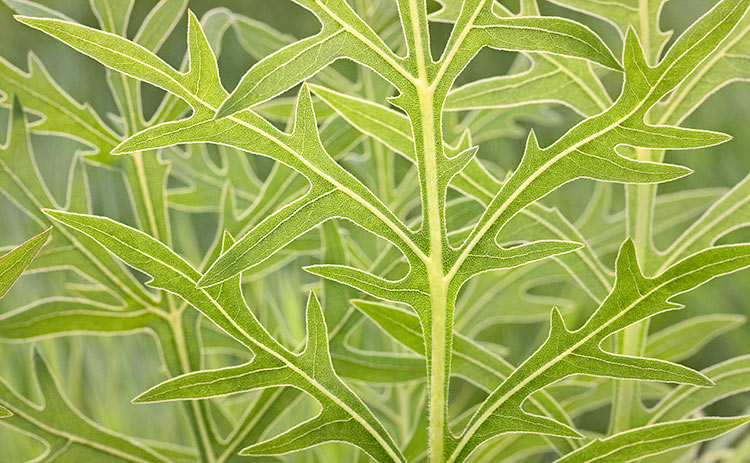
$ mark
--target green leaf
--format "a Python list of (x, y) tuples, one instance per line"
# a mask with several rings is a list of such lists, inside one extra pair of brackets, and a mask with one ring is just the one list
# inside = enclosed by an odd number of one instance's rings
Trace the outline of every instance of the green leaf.
[(3, 96), (0, 100), (7, 103), (9, 95), (15, 95), (22, 100), (27, 108), (37, 114), (41, 114), (42, 118), (30, 125), (36, 132), (59, 134), (75, 140), (79, 140), (92, 147), (87, 153), (94, 161), (108, 163), (113, 162), (108, 153), (120, 142), (120, 136), (97, 115), (90, 106), (81, 104), (68, 95), (52, 78), (40, 60), (33, 53), (29, 53), (27, 62), (28, 72), (17, 68), (0, 57), (0, 92)]
[(750, 80), (750, 46), (747, 41), (750, 34), (750, 17), (746, 15), (743, 19), (727, 38), (707, 59), (702, 65), (689, 74), (685, 80), (678, 86), (668, 100), (654, 108), (654, 119), (660, 123), (675, 124), (682, 122), (713, 94), (733, 82), (742, 82)]
[(147, 327), (156, 326), (161, 320), (152, 312), (146, 309), (134, 310), (124, 310), (78, 298), (52, 298), (41, 300), (15, 310), (0, 315), (0, 339), (7, 341), (23, 341), (43, 339), (53, 336), (87, 334), (121, 334), (142, 331)]
[(31, 263), (41, 250), (44, 245), (48, 242), (52, 229), (50, 228), (22, 244), (10, 252), (0, 257), (0, 298), (4, 296), (15, 282)]
[[(297, 40), (274, 29), (267, 24), (242, 15), (234, 15), (233, 28), (241, 46), (250, 56), (259, 61), (263, 60), (281, 49), (289, 46)], [(320, 70), (314, 77), (327, 85), (345, 86), (353, 84), (348, 79), (332, 68), (328, 67)], [(303, 60), (303, 56), (295, 56), (293, 61)], [(323, 44), (321, 48), (329, 46)]]
[(623, 37), (630, 26), (634, 28), (643, 40), (648, 56), (657, 56), (672, 35), (671, 31), (665, 32), (660, 29), (660, 19), (663, 8), (668, 0), (649, 0), (644, 2), (639, 0), (625, 0), (617, 2), (601, 2), (594, 0), (551, 0), (551, 2), (577, 10), (600, 18), (616, 26)]
[(456, 274), (456, 281), (464, 281), (480, 273), (500, 269), (507, 269), (519, 267), (530, 263), (572, 252), (582, 248), (584, 244), (566, 241), (544, 241), (540, 240), (507, 248), (498, 247), (496, 242), (484, 247), (477, 246), (468, 257), (467, 262)]
[(347, 58), (374, 69), (396, 84), (408, 81), (403, 59), (394, 54), (386, 45), (378, 35), (373, 32), (345, 1), (339, 0), (323, 3), (313, 0), (298, 0), (297, 3), (311, 11), (321, 21), (322, 29), (318, 34), (290, 44), (272, 54), (266, 56), (248, 71), (227, 100), (223, 102), (217, 113), (218, 118), (228, 116), (280, 94), (314, 75), (331, 63), (339, 59)]
[(649, 456), (658, 454), (699, 442), (715, 438), (749, 422), (750, 418), (746, 417), (738, 418), (704, 418), (651, 425), (623, 432), (600, 440), (596, 440), (556, 461), (555, 463), (626, 462)]
[[(700, 351), (706, 344), (715, 338), (744, 324), (746, 320), (745, 316), (726, 314), (716, 314), (695, 317), (676, 324), (650, 335), (647, 343), (645, 354), (647, 356), (676, 362), (686, 359)], [(687, 339), (691, 340), (689, 344), (683, 341)]]
[(563, 18), (545, 17), (498, 17), (489, 11), (491, 7), (488, 2), (469, 1), (464, 4), (462, 15), (456, 23), (460, 25), (463, 17), (467, 16), (474, 4), (482, 4), (487, 5), (478, 13), (466, 40), (471, 47), (474, 41), (494, 48), (518, 51), (533, 51), (586, 59), (614, 70), (621, 70), (621, 66), (606, 45), (589, 29), (575, 22)]
[(63, 14), (51, 8), (29, 0), (2, 0), (6, 5), (18, 14), (39, 17), (49, 17), (68, 21), (71, 19)]
[[(611, 100), (598, 76), (594, 72), (588, 62), (545, 53), (526, 55), (531, 64), (521, 73), (517, 61), (508, 75), (489, 78), (471, 82), (451, 91), (445, 105), (446, 110), (451, 111), (486, 108), (512, 108), (517, 106), (550, 102), (557, 102), (568, 106), (585, 116), (590, 116), (605, 110), (611, 104)], [(538, 3), (534, 0), (522, 3), (520, 16), (539, 16)], [(506, 11), (499, 3), (493, 2), (493, 9), (498, 16), (511, 16), (510, 12)]]
[[(23, 110), (16, 98), (11, 112), (12, 116), (6, 145), (0, 152), (0, 190), (21, 208), (21, 210), (41, 226), (46, 228), (51, 225), (50, 219), (41, 212), (41, 208), (55, 208), (59, 206), (50, 193), (39, 171), (36, 158), (31, 145)], [(76, 237), (64, 230), (60, 230), (59, 238), (54, 246), (48, 246), (30, 266), (35, 270), (59, 269), (61, 262), (93, 281), (104, 284), (125, 302), (147, 305), (153, 301), (153, 297), (116, 261), (103, 249), (94, 243), (83, 238)], [(73, 165), (69, 181), (68, 200), (70, 207), (78, 211), (88, 212), (90, 207), (90, 198), (85, 167), (81, 159), (76, 159)]]
[(750, 266), (750, 247), (745, 245), (725, 246), (711, 248), (684, 259), (654, 278), (646, 278), (638, 267), (632, 242), (628, 241), (621, 247), (616, 266), (616, 281), (612, 292), (582, 327), (574, 331), (568, 330), (558, 311), (553, 311), (549, 336), (546, 342), (493, 392), (474, 415), (466, 429), (457, 440), (457, 444), (448, 461), (462, 461), (485, 440), (496, 434), (495, 425), (500, 416), (524, 414), (520, 406), (531, 393), (572, 374), (577, 374), (692, 384), (705, 387), (714, 384), (702, 374), (673, 363), (653, 359), (619, 356), (602, 351), (600, 345), (604, 339), (632, 324), (663, 312), (682, 307), (670, 301), (674, 296), (690, 290), (718, 276), (736, 271)]
[(694, 253), (711, 245), (731, 231), (750, 224), (750, 174), (717, 200), (674, 241), (664, 253), (665, 257), (661, 267), (666, 266), (680, 258)]
[[(409, 120), (403, 115), (384, 106), (327, 89), (319, 86), (311, 85), (311, 90), (328, 104), (351, 124), (364, 133), (377, 139), (396, 152), (415, 163), (414, 144)], [(572, 225), (556, 211), (535, 204), (523, 210), (503, 232), (513, 236), (512, 230), (518, 230), (524, 240), (532, 236), (538, 239), (552, 239), (584, 242), (583, 238)], [(557, 257), (571, 270), (578, 281), (582, 282), (587, 291), (600, 301), (605, 297), (611, 286), (607, 272), (597, 258), (587, 249), (578, 252), (561, 255)], [(475, 158), (450, 181), (453, 187), (488, 204), (500, 188), (502, 184)], [(539, 232), (531, 234), (529, 230), (530, 225), (539, 228)]]
[(14, 415), (6, 419), (3, 423), (22, 431), (37, 436), (48, 444), (48, 449), (43, 458), (51, 458), (69, 461), (98, 461), (110, 463), (130, 462), (150, 462), (169, 463), (170, 460), (143, 444), (121, 434), (108, 430), (81, 414), (64, 394), (58, 382), (54, 377), (45, 359), (35, 349), (32, 360), (34, 375), (43, 399), (42, 404), (37, 404), (20, 395), (3, 380), (0, 380), (0, 402), (13, 410)]
[(650, 424), (667, 421), (680, 420), (700, 412), (705, 408), (719, 400), (745, 392), (750, 390), (750, 357), (746, 355), (734, 358), (705, 369), (701, 371), (717, 385), (712, 388), (700, 388), (684, 385), (676, 387), (645, 414), (643, 416), (643, 424)]
[(125, 35), (130, 17), (130, 13), (134, 4), (134, 0), (90, 0), (91, 8), (96, 16), (101, 28), (109, 32), (119, 35)]
[(585, 120), (574, 127), (549, 147), (541, 149), (533, 131), (529, 136), (522, 162), (489, 205), (469, 237), (464, 243), (452, 267), (454, 274), (475, 246), (484, 241), (494, 240), (497, 233), (510, 219), (526, 206), (543, 197), (556, 188), (576, 178), (584, 177), (613, 182), (634, 183), (649, 183), (669, 181), (686, 175), (691, 171), (682, 167), (632, 159), (617, 153), (616, 148), (621, 145), (645, 148), (682, 149), (710, 146), (728, 140), (728, 136), (710, 132), (663, 126), (650, 126), (644, 122), (645, 113), (668, 93), (720, 44), (743, 16), (748, 6), (746, 1), (724, 0), (688, 29), (673, 45), (659, 64), (652, 68), (648, 66), (637, 38), (633, 32), (627, 34), (624, 53), (625, 80), (620, 97), (606, 112)]
[[(423, 252), (411, 239), (412, 233), (360, 182), (335, 162), (323, 148), (319, 138), (308, 91), (305, 87), (300, 93), (295, 128), (291, 135), (282, 132), (254, 113), (245, 111), (235, 116), (219, 120), (213, 119), (216, 106), (226, 94), (220, 84), (215, 58), (195, 17), (191, 16), (189, 31), (190, 69), (186, 74), (180, 74), (147, 50), (125, 39), (86, 27), (54, 20), (26, 18), (20, 20), (55, 36), (115, 69), (160, 87), (180, 97), (193, 107), (195, 113), (188, 119), (177, 122), (161, 124), (145, 130), (123, 142), (114, 152), (121, 153), (149, 150), (178, 143), (215, 142), (229, 144), (238, 148), (271, 156), (305, 175), (312, 184), (309, 193), (294, 205), (268, 218), (259, 228), (291, 218), (287, 227), (280, 230), (281, 239), (275, 242), (286, 244), (294, 238), (287, 230), (299, 231), (321, 222), (320, 213), (328, 218), (345, 213), (344, 217), (397, 244), (413, 253)], [(221, 282), (267, 257), (263, 255), (256, 257), (242, 249), (254, 245), (253, 234), (239, 239), (237, 244), (212, 266), (201, 281), (201, 285), (209, 286)], [(353, 201), (352, 208), (334, 214), (315, 204), (317, 200), (330, 193)], [(307, 222), (299, 223), (299, 207), (313, 204), (315, 211)]]
[[(214, 56), (195, 16), (190, 14), (190, 32), (191, 36), (189, 52), (190, 64), (188, 72), (183, 74), (174, 69), (143, 46), (113, 34), (101, 31), (77, 24), (58, 20), (18, 16), (17, 20), (60, 39), (82, 52), (106, 64), (110, 64), (111, 68), (135, 78), (139, 78), (168, 91), (183, 99), (192, 106), (197, 101), (217, 104), (225, 97), (219, 79)], [(143, 79), (143, 75), (148, 75), (149, 79)], [(195, 111), (203, 108), (194, 106)]]
[(509, 108), (522, 105), (548, 103), (559, 103), (570, 107), (584, 116), (592, 116), (606, 109), (611, 103), (599, 80), (587, 62), (562, 57), (541, 54), (532, 56), (530, 66), (525, 71), (471, 82), (455, 89), (449, 95), (444, 108), (448, 111), (458, 111), (482, 109)]
[(170, 34), (185, 11), (187, 6), (188, 0), (160, 0), (150, 11), (139, 28), (134, 38), (135, 42), (140, 44), (146, 48), (153, 51), (158, 50)]
[[(290, 383), (317, 399), (327, 412), (323, 415), (323, 420), (332, 419), (331, 424), (346, 422), (351, 430), (347, 436), (339, 435), (339, 439), (345, 438), (348, 442), (361, 448), (381, 462), (403, 461), (399, 451), (384, 428), (354, 393), (343, 384), (333, 371), (328, 349), (327, 329), (317, 300), (312, 295), (308, 304), (308, 347), (302, 354), (296, 354), (283, 347), (261, 324), (245, 304), (240, 287), (239, 276), (219, 286), (207, 290), (196, 286), (200, 275), (193, 267), (163, 244), (142, 232), (105, 218), (57, 211), (45, 211), (56, 220), (87, 235), (98, 242), (127, 264), (152, 277), (149, 286), (166, 290), (177, 295), (201, 312), (223, 330), (255, 353), (256, 360), (277, 372), (266, 377), (260, 371), (260, 387)], [(200, 386), (201, 398), (228, 393), (223, 385), (213, 390)], [(277, 447), (270, 447), (259, 454), (271, 454)], [(242, 374), (252, 374), (254, 370), (252, 366)], [(162, 400), (167, 396), (151, 391)], [(187, 378), (204, 373), (188, 373)], [(322, 442), (327, 442), (331, 436), (326, 436)], [(186, 398), (178, 395), (175, 399)]]

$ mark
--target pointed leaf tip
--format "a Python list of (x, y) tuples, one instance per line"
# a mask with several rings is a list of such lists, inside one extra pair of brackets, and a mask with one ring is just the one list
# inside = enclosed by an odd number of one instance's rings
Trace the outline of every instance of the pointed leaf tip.
[(48, 241), (53, 227), (50, 227), (41, 233), (31, 238), (6, 254), (0, 256), (0, 299), (4, 296), (21, 276)]

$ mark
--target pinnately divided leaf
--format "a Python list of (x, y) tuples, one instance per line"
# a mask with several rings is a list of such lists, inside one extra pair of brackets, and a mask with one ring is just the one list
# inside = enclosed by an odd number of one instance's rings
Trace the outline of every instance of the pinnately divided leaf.
[[(67, 5), (63, 13), (35, 0), (3, 0), (30, 37), (42, 33), (103, 65), (105, 78), (98, 85), (62, 52), (57, 64), (55, 40), (21, 45), (9, 26), (11, 55), (0, 57), (0, 102), (9, 107), (7, 135), (0, 150), (0, 220), (11, 238), (30, 230), (47, 230), (0, 257), (0, 342), (11, 344), (0, 363), (1, 460), (194, 463), (283, 462), (432, 463), (739, 462), (749, 449), (744, 398), (750, 387), (750, 358), (743, 349), (745, 273), (705, 286), (708, 281), (750, 268), (750, 175), (731, 186), (718, 176), (743, 169), (736, 162), (685, 156), (704, 178), (660, 186), (694, 173), (679, 163), (683, 153), (713, 146), (712, 154), (744, 152), (743, 139), (700, 127), (737, 132), (743, 127), (742, 96), (712, 95), (733, 82), (750, 80), (750, 0), (717, 0), (700, 16), (696, 6), (665, 9), (666, 0), (461, 0), (300, 0), (261, 2), (269, 11), (236, 11), (212, 4), (200, 20), (186, 5), (204, 11), (201, 0), (89, 0), (87, 12)], [(9, 434), (6, 427), (44, 445), (42, 452)], [(4, 297), (24, 270), (33, 275)], [(18, 51), (26, 52), (28, 65), (17, 67)], [(136, 429), (136, 439), (109, 429)], [(182, 50), (173, 34), (187, 31)], [(698, 371), (679, 363), (713, 365)], [(662, 24), (678, 25), (674, 39)]]
[(481, 443), (493, 436), (509, 430), (500, 426), (505, 416), (524, 416), (520, 406), (529, 394), (572, 374), (578, 374), (693, 384), (704, 387), (714, 385), (705, 375), (672, 363), (653, 359), (626, 357), (607, 353), (599, 346), (604, 339), (627, 326), (665, 311), (677, 309), (681, 306), (669, 301), (672, 297), (690, 290), (718, 276), (750, 267), (750, 248), (745, 245), (717, 247), (703, 251), (675, 264), (657, 277), (646, 278), (638, 267), (632, 242), (627, 241), (618, 254), (615, 286), (609, 296), (581, 328), (570, 332), (558, 311), (552, 313), (550, 332), (546, 342), (490, 395), (474, 415), (466, 429), (460, 436), (449, 461), (463, 461)]
[(20, 395), (3, 380), (0, 380), (0, 401), (14, 411), (14, 415), (6, 420), (8, 424), (38, 436), (47, 443), (47, 449), (41, 458), (64, 458), (70, 461), (95, 461), (145, 463), (170, 463), (169, 459), (143, 444), (121, 434), (105, 429), (83, 415), (70, 402), (61, 389), (48, 364), (38, 351), (33, 352), (33, 369), (42, 394), (43, 401), (39, 406)]
[[(317, 35), (290, 45), (269, 56), (250, 69), (221, 108), (217, 116), (225, 117), (272, 97), (308, 78), (336, 59), (347, 57), (374, 69), (399, 88), (409, 79), (410, 63), (392, 52), (366, 27), (343, 0), (333, 1), (330, 6), (314, 0), (299, 0), (298, 3), (313, 12), (323, 24), (323, 30)], [(484, 46), (515, 51), (539, 51), (587, 59), (607, 67), (619, 69), (620, 65), (606, 46), (593, 32), (577, 23), (562, 18), (530, 17), (513, 18), (499, 17), (492, 11), (492, 2), (485, 0), (472, 0), (463, 5), (459, 25), (470, 24), (462, 38), (462, 49), (448, 58), (450, 72), (463, 68)], [(418, 15), (416, 6), (401, 2), (402, 18)], [(419, 34), (427, 27), (424, 21), (420, 24), (405, 23), (413, 27), (412, 31)], [(281, 71), (289, 67), (301, 70), (298, 74)]]
[[(210, 290), (196, 287), (199, 274), (185, 261), (160, 242), (139, 231), (105, 218), (57, 211), (46, 211), (56, 220), (87, 235), (101, 244), (125, 263), (151, 276), (150, 286), (166, 290), (177, 295), (196, 308), (228, 334), (254, 352), (256, 357), (252, 363), (244, 367), (225, 370), (219, 374), (236, 379), (223, 386), (219, 381), (217, 389), (207, 389), (200, 385), (206, 377), (217, 373), (192, 373), (187, 376), (187, 384), (199, 383), (195, 390), (178, 386), (182, 379), (177, 380), (177, 387), (164, 386), (148, 393), (141, 400), (148, 401), (150, 396), (157, 400), (211, 397), (237, 391), (237, 378), (254, 379), (248, 385), (250, 389), (284, 385), (295, 386), (310, 394), (321, 403), (324, 412), (312, 421), (292, 429), (282, 442), (289, 438), (288, 447), (272, 445), (257, 448), (258, 454), (286, 453), (330, 441), (342, 439), (361, 448), (379, 461), (404, 461), (399, 451), (386, 431), (369, 410), (335, 375), (331, 363), (325, 323), (317, 301), (312, 294), (308, 306), (308, 349), (297, 355), (283, 347), (265, 329), (245, 304), (239, 285), (239, 277)], [(308, 435), (310, 430), (317, 428), (339, 430), (335, 432)], [(344, 425), (351, 431), (343, 435), (340, 429)], [(176, 396), (167, 395), (159, 389), (167, 389)]]

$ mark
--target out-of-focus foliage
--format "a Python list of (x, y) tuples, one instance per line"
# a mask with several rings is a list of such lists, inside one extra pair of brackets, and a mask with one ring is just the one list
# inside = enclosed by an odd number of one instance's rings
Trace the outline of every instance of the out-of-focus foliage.
[(748, 310), (750, 196), (749, 1), (429, 0), (78, 0), (74, 1), (4, 0), (0, 5), (0, 123), (0, 232), (0, 367), (0, 461), (191, 462), (674, 462), (737, 463), (750, 457), (750, 354)]

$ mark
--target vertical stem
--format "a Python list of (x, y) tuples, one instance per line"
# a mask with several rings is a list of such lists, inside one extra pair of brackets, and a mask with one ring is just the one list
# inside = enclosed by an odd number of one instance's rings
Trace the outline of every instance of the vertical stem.
[(447, 403), (448, 383), (447, 379), (448, 364), (447, 360), (449, 345), (448, 315), (447, 310), (445, 285), (442, 273), (439, 275), (430, 270), (430, 289), (432, 301), (432, 312), (430, 368), (429, 429), (430, 463), (441, 463), (444, 458), (444, 441), (447, 425)]
[(416, 64), (417, 74), (413, 82), (419, 106), (409, 111), (414, 129), (415, 152), (420, 174), (420, 183), (422, 191), (423, 229), (429, 236), (429, 256), (424, 260), (430, 292), (429, 326), (425, 326), (426, 353), (428, 373), (429, 425), (428, 442), (430, 463), (443, 463), (446, 437), (450, 434), (447, 422), (447, 406), (451, 353), (453, 316), (452, 305), (448, 303), (448, 288), (450, 281), (446, 276), (443, 262), (447, 241), (444, 220), (445, 185), (440, 184), (439, 170), (444, 158), (442, 132), (442, 102), (445, 95), (439, 90), (441, 79), (430, 75), (432, 63), (425, 0), (399, 0), (399, 6), (402, 16), (408, 15), (410, 20), (403, 23), (410, 25), (405, 31), (409, 54)]
[(430, 253), (427, 265), (431, 301), (430, 352), (428, 364), (429, 370), (429, 404), (430, 418), (429, 429), (430, 463), (439, 463), (443, 461), (446, 427), (449, 359), (452, 331), (452, 312), (448, 306), (447, 283), (443, 266), (443, 247), (445, 242), (443, 229), (441, 193), (438, 178), (438, 156), (442, 156), (442, 138), (440, 132), (440, 115), (435, 113), (435, 98), (434, 89), (428, 86), (425, 81), (421, 81), (418, 88), (420, 106), (420, 119), (423, 137), (422, 156), (424, 167), (425, 208), (424, 215), (426, 219), (424, 226), (428, 227), (430, 242)]
[[(196, 401), (190, 401), (186, 406), (186, 411), (190, 419), (191, 425), (198, 449), (199, 454), (202, 462), (212, 463), (216, 461), (211, 441), (206, 424), (207, 420), (201, 404)], [(177, 352), (179, 367), (182, 374), (188, 373), (195, 370), (192, 367), (185, 334), (185, 327), (182, 319), (184, 311), (180, 310), (172, 312), (169, 321), (173, 341)]]

